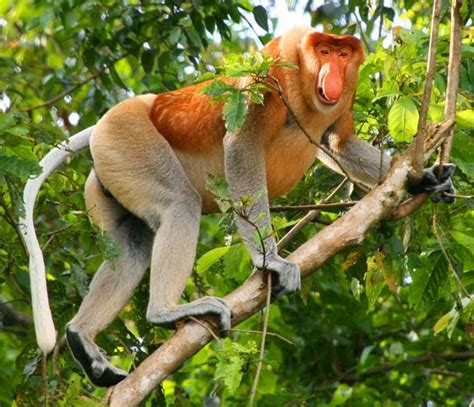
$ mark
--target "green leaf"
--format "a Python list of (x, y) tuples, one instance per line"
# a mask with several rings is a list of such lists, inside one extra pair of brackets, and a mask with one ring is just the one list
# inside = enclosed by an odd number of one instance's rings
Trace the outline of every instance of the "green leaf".
[(457, 112), (456, 115), (456, 126), (462, 129), (470, 129), (474, 128), (474, 109), (465, 109), (467, 110), (462, 110)]
[(35, 175), (40, 173), (41, 168), (36, 160), (22, 158), (17, 155), (15, 155), (0, 151), (0, 175), (10, 174), (17, 177), (23, 177), (31, 175)]
[(201, 40), (201, 38), (199, 34), (194, 27), (189, 27), (185, 29), (185, 31), (186, 35), (194, 46), (198, 48), (200, 48), (203, 46)]
[(460, 170), (470, 178), (474, 177), (474, 137), (470, 136), (463, 132), (457, 132), (453, 140), (453, 145), (452, 154), (454, 161), (458, 166)]
[(229, 247), (219, 247), (209, 251), (199, 258), (196, 265), (196, 269), (198, 273), (203, 273), (209, 269), (213, 265), (217, 262), (229, 251)]
[(268, 22), (268, 18), (266, 10), (263, 6), (258, 6), (254, 7), (253, 12), (254, 17), (257, 24), (266, 31), (268, 32), (269, 30)]
[(229, 193), (228, 188), (228, 184), (225, 177), (215, 177), (209, 174), (206, 180), (206, 190), (210, 191), (214, 196), (217, 204), (221, 212), (225, 213), (231, 210), (233, 206)]
[(345, 404), (346, 401), (351, 397), (353, 392), (353, 388), (346, 384), (339, 384), (337, 388), (333, 394), (331, 405), (336, 405), (334, 406)]
[(360, 299), (360, 295), (363, 291), (363, 287), (362, 285), (357, 278), (353, 277), (351, 281), (351, 290), (354, 297), (358, 302)]
[(448, 313), (447, 313), (437, 320), (437, 321), (433, 327), (433, 330), (436, 336), (438, 334), (447, 328), (448, 325), (451, 318), (451, 312), (450, 312)]
[(227, 93), (236, 89), (221, 80), (215, 80), (210, 83), (204, 87), (202, 88), (200, 92), (206, 95), (219, 100)]
[(199, 76), (195, 81), (197, 83), (198, 83), (210, 80), (215, 78), (216, 76), (216, 74), (212, 72), (205, 72), (205, 73)]
[[(470, 298), (465, 297), (461, 299), (460, 304), (455, 304), (449, 312), (444, 315), (440, 318), (438, 320), (433, 327), (434, 334), (438, 334), (444, 330), (447, 330), (447, 334), (448, 338), (451, 338), (455, 328), (462, 314), (467, 313), (474, 303)], [(463, 310), (460, 314), (460, 307)]]
[(447, 279), (447, 270), (448, 266), (444, 257), (440, 251), (437, 251), (430, 255), (426, 262), (421, 263), (419, 267), (411, 267), (412, 271), (411, 274), (414, 282), (409, 287), (409, 294), (408, 296), (410, 305), (416, 308), (423, 304), (433, 305), (438, 299), (439, 295), (445, 284)]
[(388, 126), (392, 136), (396, 141), (408, 142), (415, 135), (417, 128), (419, 117), (418, 111), (415, 104), (411, 98), (404, 96), (396, 101), (391, 108), (388, 115)]
[(145, 72), (147, 73), (151, 73), (153, 71), (155, 63), (155, 51), (152, 49), (146, 49), (142, 52), (141, 59), (141, 63)]
[(244, 92), (237, 90), (232, 92), (226, 100), (223, 107), (223, 116), (225, 121), (226, 129), (231, 132), (238, 132), (241, 128), (245, 122), (248, 108), (247, 102)]
[(242, 369), (244, 362), (243, 358), (238, 355), (233, 355), (226, 360), (222, 360), (218, 362), (216, 366), (215, 377), (218, 379), (223, 379), (225, 385), (231, 395), (235, 393), (239, 386), (242, 378)]
[(392, 90), (388, 89), (390, 90), (384, 90), (377, 92), (376, 96), (372, 99), (372, 102), (374, 102), (380, 99), (387, 97), (396, 97), (400, 95), (400, 92), (396, 90)]
[(376, 255), (367, 259), (367, 267), (368, 269), (365, 275), (366, 285), (365, 290), (369, 305), (368, 312), (373, 311), (380, 295), (385, 285), (384, 279), (383, 270), (380, 265), (381, 263)]
[(229, 247), (229, 252), (224, 254), (223, 260), (224, 264), (224, 273), (228, 278), (232, 278), (239, 283), (242, 283), (248, 276), (251, 269), (251, 265), (250, 256), (247, 250), (243, 244), (237, 244)]
[(15, 125), (15, 118), (13, 114), (9, 113), (0, 113), (0, 135), (3, 134), (5, 130)]
[(363, 367), (367, 362), (368, 358), (374, 349), (375, 347), (375, 345), (367, 345), (363, 350), (359, 360), (359, 366)]
[(387, 7), (383, 7), (382, 9), (383, 14), (391, 21), (393, 22), (395, 17), (395, 11), (393, 8)]
[(444, 107), (438, 104), (430, 104), (428, 112), (428, 116), (431, 122), (440, 122), (443, 120), (444, 116)]
[(402, 355), (404, 351), (403, 344), (399, 341), (395, 341), (390, 345), (389, 350), (390, 354), (394, 355), (395, 356)]

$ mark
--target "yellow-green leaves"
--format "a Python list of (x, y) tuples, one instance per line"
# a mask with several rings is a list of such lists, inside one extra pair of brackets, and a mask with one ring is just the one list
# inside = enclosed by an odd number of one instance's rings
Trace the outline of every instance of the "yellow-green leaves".
[[(236, 54), (231, 54), (225, 57), (219, 69), (223, 77), (230, 78), (243, 78), (241, 83), (247, 83), (244, 85), (237, 85), (238, 81), (232, 84), (223, 80), (215, 79), (203, 88), (201, 92), (213, 98), (214, 101), (224, 101), (222, 113), (225, 123), (226, 129), (232, 132), (236, 132), (240, 130), (244, 124), (247, 116), (249, 103), (259, 104), (263, 104), (264, 98), (264, 94), (270, 89), (263, 82), (269, 73), (272, 65), (275, 62), (273, 58), (265, 56), (260, 53), (251, 53), (246, 55)], [(201, 79), (212, 79), (215, 75), (207, 74)]]
[(393, 138), (398, 141), (409, 142), (416, 132), (419, 118), (419, 114), (415, 104), (411, 98), (404, 96), (398, 99), (392, 106), (388, 114), (388, 127)]

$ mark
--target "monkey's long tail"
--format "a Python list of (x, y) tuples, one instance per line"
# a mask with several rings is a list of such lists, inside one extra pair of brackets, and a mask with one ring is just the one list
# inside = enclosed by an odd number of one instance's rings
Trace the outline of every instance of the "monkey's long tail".
[(29, 265), (33, 315), (37, 342), (42, 352), (46, 355), (53, 350), (56, 342), (56, 333), (50, 309), (47, 290), (45, 266), (42, 251), (36, 235), (34, 224), (34, 208), (37, 195), (41, 186), (48, 176), (67, 159), (79, 151), (89, 146), (90, 136), (94, 127), (89, 127), (68, 139), (49, 152), (41, 161), (42, 172), (37, 176), (27, 181), (23, 194), (24, 208), (24, 214), (19, 221), (19, 228), (29, 255)]

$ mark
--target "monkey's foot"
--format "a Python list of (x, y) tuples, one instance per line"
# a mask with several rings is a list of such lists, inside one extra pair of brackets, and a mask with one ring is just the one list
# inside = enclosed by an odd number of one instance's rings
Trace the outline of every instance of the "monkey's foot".
[[(452, 195), (456, 194), (453, 186), (451, 177), (456, 168), (456, 165), (449, 163), (443, 165), (443, 173), (440, 180), (439, 175), (441, 167), (437, 164), (430, 168), (424, 170), (423, 178), (419, 183), (414, 185), (409, 183), (408, 187), (408, 191), (413, 194), (422, 193), (427, 193), (432, 194), (431, 201), (436, 202), (452, 203), (456, 200)], [(445, 191), (448, 195), (444, 195)]]
[(219, 298), (207, 296), (193, 302), (166, 309), (155, 313), (149, 308), (147, 314), (147, 318), (150, 322), (169, 329), (175, 329), (175, 324), (177, 321), (192, 317), (202, 316), (211, 314), (217, 316), (220, 330), (222, 336), (226, 336), (231, 328), (231, 320), (232, 314), (231, 310), (224, 300)]
[(109, 387), (118, 383), (128, 376), (126, 372), (111, 365), (104, 356), (96, 344), (89, 340), (81, 333), (69, 324), (66, 328), (66, 336), (69, 347), (76, 361), (80, 364), (92, 383), (97, 386), (102, 387)]

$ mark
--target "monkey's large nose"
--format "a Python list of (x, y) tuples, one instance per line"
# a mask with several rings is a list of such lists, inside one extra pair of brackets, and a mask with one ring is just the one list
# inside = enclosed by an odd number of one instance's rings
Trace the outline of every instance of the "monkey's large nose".
[(332, 105), (337, 103), (339, 99), (339, 97), (335, 98), (331, 98), (326, 92), (325, 94), (323, 87), (318, 87), (318, 93), (320, 97), (320, 100), (325, 104)]

